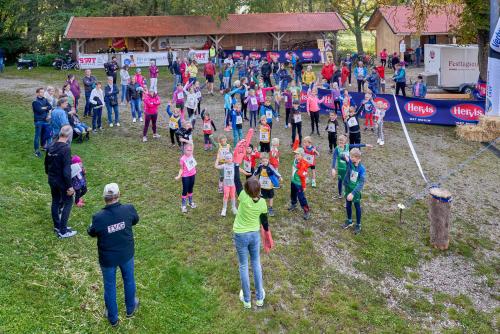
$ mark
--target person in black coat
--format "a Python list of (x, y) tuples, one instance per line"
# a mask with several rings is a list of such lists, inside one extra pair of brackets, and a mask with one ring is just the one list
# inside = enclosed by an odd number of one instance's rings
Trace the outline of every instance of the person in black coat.
[(73, 195), (75, 191), (72, 186), (71, 175), (71, 150), (68, 141), (72, 136), (73, 131), (71, 125), (64, 125), (61, 129), (59, 135), (58, 140), (49, 146), (45, 159), (45, 171), (48, 176), (48, 181), (51, 191), (52, 200), (51, 211), (52, 218), (54, 225), (54, 230), (59, 238), (68, 238), (77, 234), (77, 232), (68, 227), (67, 224), (70, 214), (73, 202)]
[(34, 153), (37, 157), (41, 158), (40, 147), (40, 143), (41, 141), (42, 147), (46, 148), (47, 141), (50, 137), (50, 132), (49, 128), (48, 115), (49, 111), (52, 110), (52, 106), (44, 96), (44, 92), (45, 92), (43, 88), (36, 88), (36, 98), (32, 103), (32, 107), (34, 118), (35, 133), (34, 138)]
[(261, 73), (264, 83), (266, 87), (271, 87), (272, 85), (270, 77), (272, 72), (272, 70), (271, 66), (268, 62), (266, 58), (264, 58), (264, 61), (261, 67)]

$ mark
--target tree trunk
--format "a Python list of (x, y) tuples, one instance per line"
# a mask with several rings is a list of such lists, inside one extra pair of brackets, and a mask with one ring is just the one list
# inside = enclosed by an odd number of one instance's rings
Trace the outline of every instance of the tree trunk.
[(479, 78), (485, 82), (487, 79), (487, 75), (489, 44), (489, 31), (483, 30), (479, 30), (477, 39), (478, 47), (478, 57), (479, 73), (480, 71)]
[(360, 54), (364, 52), (363, 48), (362, 39), (362, 31), (360, 25), (360, 23), (356, 22), (354, 22), (355, 26), (354, 27), (354, 32), (353, 32), (355, 36), (357, 49), (357, 53)]
[(309, 12), (313, 12), (313, 0), (308, 0), (308, 10)]
[(430, 242), (432, 246), (441, 250), (445, 250), (448, 249), (449, 243), (450, 221), (451, 211), (451, 193), (445, 189), (435, 188), (430, 189), (429, 209), (430, 229)]

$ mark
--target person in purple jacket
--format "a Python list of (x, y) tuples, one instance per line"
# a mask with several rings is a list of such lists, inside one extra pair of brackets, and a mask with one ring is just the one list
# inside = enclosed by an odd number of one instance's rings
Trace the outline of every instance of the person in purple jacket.
[(155, 59), (151, 59), (150, 62), (149, 72), (150, 76), (150, 91), (155, 91), (153, 92), (157, 93), (157, 83), (159, 70), (157, 66), (156, 65), (156, 61)]
[(176, 89), (173, 94), (173, 98), (172, 99), (173, 105), (180, 110), (181, 118), (182, 119), (184, 119), (184, 112), (185, 96), (184, 89), (186, 88), (183, 88), (182, 83), (178, 83)]
[(253, 123), (255, 128), (257, 125), (257, 116), (259, 108), (258, 98), (255, 94), (255, 90), (251, 89), (250, 88), (249, 93), (249, 94), (245, 100), (245, 103), (247, 103), (247, 108), (250, 112), (250, 126), (251, 128)]
[(70, 87), (70, 89), (74, 97), (74, 107), (76, 111), (78, 107), (78, 103), (81, 93), (80, 86), (78, 82), (75, 78), (74, 74), (70, 74), (69, 73), (67, 82), (69, 83)]

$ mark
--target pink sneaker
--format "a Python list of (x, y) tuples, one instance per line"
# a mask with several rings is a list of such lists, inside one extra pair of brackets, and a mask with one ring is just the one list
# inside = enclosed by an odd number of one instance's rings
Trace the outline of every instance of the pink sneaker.
[(83, 207), (85, 205), (83, 201), (82, 200), (81, 198), (77, 203), (76, 206), (79, 207)]

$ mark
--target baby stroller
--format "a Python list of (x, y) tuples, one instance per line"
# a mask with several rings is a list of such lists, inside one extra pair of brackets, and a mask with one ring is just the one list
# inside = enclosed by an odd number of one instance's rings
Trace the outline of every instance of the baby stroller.
[(73, 113), (70, 118), (69, 121), (73, 129), (73, 140), (77, 143), (83, 143), (84, 139), (90, 140), (89, 135), (90, 131), (88, 126), (85, 123), (81, 122), (77, 114)]
[(36, 66), (36, 62), (33, 60), (19, 58), (17, 61), (17, 68), (18, 70), (25, 69), (31, 70)]

